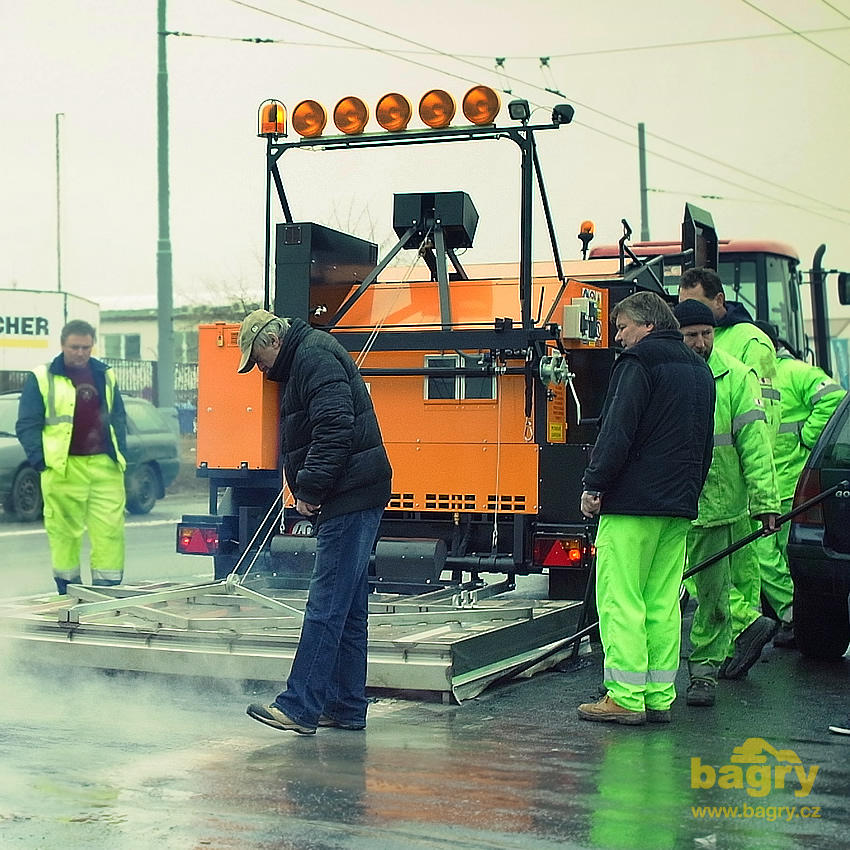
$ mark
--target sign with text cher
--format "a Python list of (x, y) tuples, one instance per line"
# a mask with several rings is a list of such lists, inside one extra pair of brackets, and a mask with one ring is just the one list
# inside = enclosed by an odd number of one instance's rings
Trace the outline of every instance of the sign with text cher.
[(99, 318), (99, 306), (94, 302), (65, 292), (6, 289), (0, 291), (0, 371), (27, 371), (54, 358), (59, 353), (61, 329), (69, 320), (80, 319), (88, 322), (97, 329)]

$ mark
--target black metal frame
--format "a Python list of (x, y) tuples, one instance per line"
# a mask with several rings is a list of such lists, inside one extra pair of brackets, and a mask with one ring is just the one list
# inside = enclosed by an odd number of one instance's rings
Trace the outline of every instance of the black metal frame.
[[(362, 148), (488, 140), (507, 138), (513, 141), (521, 150), (520, 270), (519, 279), (522, 329), (528, 333), (534, 326), (531, 313), (533, 190), (535, 176), (546, 221), (558, 277), (565, 284), (554, 226), (536, 147), (535, 133), (544, 130), (558, 129), (562, 124), (554, 122), (547, 124), (498, 127), (494, 125), (359, 135), (355, 136), (332, 136), (281, 143), (276, 137), (268, 137), (266, 156), (266, 218), (264, 307), (271, 309), (271, 286), (272, 183), (274, 184), (285, 223), (294, 222), (277, 161), (289, 150), (353, 150)], [(446, 258), (448, 254), (457, 268), (456, 259), (446, 247), (440, 227), (435, 229), (436, 266), (440, 300), (441, 329), (452, 334), (451, 347), (461, 347), (452, 328)], [(415, 231), (412, 226), (328, 322), (328, 329), (335, 328), (350, 308), (372, 283)], [(431, 346), (443, 344), (430, 333)]]

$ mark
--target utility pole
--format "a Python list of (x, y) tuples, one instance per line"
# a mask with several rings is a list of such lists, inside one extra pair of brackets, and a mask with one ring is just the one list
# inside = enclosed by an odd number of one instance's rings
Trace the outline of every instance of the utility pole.
[(641, 241), (650, 241), (650, 235), (648, 205), (648, 195), (646, 173), (645, 123), (639, 122), (638, 128), (639, 165), (640, 181), (641, 225)]
[(56, 240), (57, 262), (57, 291), (62, 292), (61, 240), (61, 207), (60, 152), (60, 118), (64, 117), (64, 113), (55, 113), (55, 150), (56, 172)]
[(166, 43), (166, 0), (158, 0), (157, 13), (158, 35), (157, 115), (158, 211), (157, 271), (158, 325), (157, 393), (156, 398), (158, 407), (169, 408), (174, 406), (173, 289), (172, 280), (172, 257), (170, 237), (169, 206), (169, 145), (168, 122), (168, 85)]

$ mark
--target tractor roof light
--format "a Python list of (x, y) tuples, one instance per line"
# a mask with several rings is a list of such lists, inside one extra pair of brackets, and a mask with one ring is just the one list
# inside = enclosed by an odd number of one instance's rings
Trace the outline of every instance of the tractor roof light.
[(419, 103), (419, 115), (424, 124), (433, 129), (440, 129), (450, 126), (456, 110), (456, 106), (454, 98), (444, 90), (432, 89), (422, 96)]
[(297, 104), (292, 114), (292, 127), (301, 136), (307, 138), (313, 138), (321, 135), (327, 122), (327, 113), (323, 106), (315, 100), (303, 100)]
[(486, 86), (480, 85), (472, 88), (465, 94), (462, 103), (462, 110), (464, 115), (472, 124), (479, 125), (493, 124), (501, 106), (500, 97), (496, 91)]
[(260, 106), (258, 112), (258, 137), (267, 137), (286, 136), (286, 111), (282, 102), (271, 99), (263, 102)]
[(405, 130), (412, 116), (412, 107), (410, 101), (403, 95), (396, 93), (389, 93), (382, 96), (375, 109), (376, 118), (380, 126), (389, 131), (394, 132)]
[(581, 222), (578, 237), (582, 245), (582, 260), (586, 259), (589, 243), (594, 238), (595, 228), (594, 222), (591, 220), (585, 220)]
[(349, 135), (357, 135), (362, 133), (369, 119), (369, 109), (365, 102), (358, 97), (350, 96), (342, 99), (336, 104), (333, 114), (334, 125), (344, 134)]

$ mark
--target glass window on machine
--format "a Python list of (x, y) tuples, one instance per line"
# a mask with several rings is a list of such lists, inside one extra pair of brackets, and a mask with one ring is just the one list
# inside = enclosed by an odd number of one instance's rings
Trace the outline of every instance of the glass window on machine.
[(779, 337), (788, 341), (794, 340), (792, 307), (789, 296), (791, 284), (791, 270), (787, 259), (775, 256), (767, 256), (766, 261), (766, 273), (769, 313), (768, 320), (778, 328)]
[(752, 260), (725, 260), (721, 257), (718, 270), (719, 275), (723, 284), (726, 300), (741, 302), (753, 319), (757, 319), (756, 272), (756, 263)]
[[(491, 400), (496, 398), (496, 383), (494, 374), (468, 375), (450, 374), (442, 375), (431, 373), (425, 378), (425, 398), (432, 400), (452, 399), (457, 400)], [(455, 370), (464, 366), (473, 366), (479, 362), (477, 357), (463, 357), (459, 355), (428, 355), (425, 359), (425, 366), (430, 369), (450, 369)]]
[[(425, 377), (425, 398), (432, 400), (456, 399), (460, 397), (460, 377), (451, 372), (443, 376), (432, 372)], [(456, 369), (459, 364), (459, 358), (455, 355), (430, 355), (425, 357), (425, 366), (429, 369)]]

